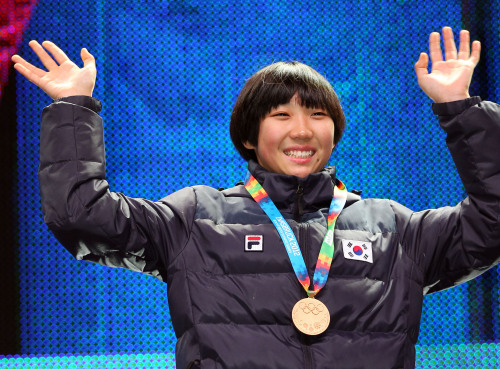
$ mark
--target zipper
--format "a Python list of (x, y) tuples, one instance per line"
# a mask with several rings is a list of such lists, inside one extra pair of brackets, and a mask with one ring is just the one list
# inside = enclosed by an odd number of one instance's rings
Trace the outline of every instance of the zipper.
[(299, 223), (298, 226), (298, 241), (307, 271), (308, 274), (312, 284), (312, 277), (309, 269), (309, 259), (308, 240), (308, 236), (309, 224), (307, 223)]
[(303, 345), (302, 344), (304, 359), (304, 369), (313, 369), (313, 358), (311, 348), (310, 349), (309, 337), (305, 336), (304, 342), (305, 341)]
[(302, 186), (299, 182), (297, 186), (296, 197), (296, 201), (294, 211), (294, 220), (298, 222), (299, 222), (300, 218), (303, 214), (303, 206), (302, 202), (303, 198), (303, 188)]
[[(312, 282), (312, 279), (309, 270), (309, 256), (307, 240), (308, 238), (308, 230), (309, 226), (307, 223), (303, 224), (300, 223), (300, 219), (304, 213), (303, 206), (303, 196), (304, 190), (301, 184), (297, 183), (294, 213), (294, 219), (298, 224), (298, 240), (307, 270)], [(300, 333), (302, 337), (301, 344), (304, 360), (304, 369), (313, 369), (313, 357), (310, 345), (311, 344), (310, 339), (307, 335)]]
[[(310, 260), (308, 246), (309, 223), (298, 223), (298, 240), (307, 270), (310, 278), (311, 285), (313, 280), (310, 272), (309, 263)], [(304, 362), (304, 369), (312, 369), (314, 368), (312, 351), (310, 346), (311, 344), (311, 338), (305, 334), (299, 333), (302, 337), (301, 342), (301, 347), (303, 352)], [(313, 268), (314, 271), (314, 265)]]
[(301, 346), (304, 360), (304, 369), (314, 369), (313, 352), (312, 354), (311, 343), (312, 345), (311, 339), (312, 338), (307, 335), (302, 333), (300, 333), (301, 338), (300, 339)]

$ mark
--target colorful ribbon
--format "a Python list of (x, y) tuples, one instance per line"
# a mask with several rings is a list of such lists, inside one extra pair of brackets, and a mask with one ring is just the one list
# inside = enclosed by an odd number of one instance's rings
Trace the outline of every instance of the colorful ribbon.
[(336, 220), (343, 208), (345, 204), (347, 196), (347, 191), (345, 185), (339, 180), (334, 188), (332, 201), (330, 205), (327, 222), (328, 225), (326, 234), (323, 240), (317, 262), (313, 280), (313, 291), (310, 290), (310, 279), (299, 245), (291, 228), (261, 185), (252, 175), (245, 185), (246, 189), (269, 217), (276, 228), (284, 244), (297, 278), (305, 290), (309, 297), (314, 297), (326, 283), (331, 265), (334, 251), (334, 231)]

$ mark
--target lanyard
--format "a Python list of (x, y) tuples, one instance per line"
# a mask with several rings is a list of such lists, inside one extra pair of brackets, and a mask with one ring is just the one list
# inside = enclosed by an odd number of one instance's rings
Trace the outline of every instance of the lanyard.
[(251, 175), (246, 184), (245, 187), (254, 199), (268, 216), (276, 228), (283, 242), (298, 280), (305, 290), (309, 297), (314, 297), (326, 283), (332, 261), (334, 250), (334, 229), (337, 218), (345, 204), (347, 196), (347, 191), (345, 186), (339, 179), (337, 184), (334, 188), (332, 201), (330, 205), (327, 222), (328, 226), (326, 234), (323, 240), (317, 262), (313, 280), (313, 290), (310, 290), (310, 278), (298, 243), (295, 236), (290, 227), (266, 192), (257, 180)]

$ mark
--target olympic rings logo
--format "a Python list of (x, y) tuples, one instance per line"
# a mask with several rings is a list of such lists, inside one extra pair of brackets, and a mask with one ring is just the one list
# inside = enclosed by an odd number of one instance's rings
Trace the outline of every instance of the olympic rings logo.
[(300, 302), (299, 304), (299, 308), (301, 309), (304, 314), (308, 314), (312, 313), (313, 315), (317, 315), (323, 312), (324, 309), (322, 305), (313, 303), (313, 302), (306, 303), (304, 302)]

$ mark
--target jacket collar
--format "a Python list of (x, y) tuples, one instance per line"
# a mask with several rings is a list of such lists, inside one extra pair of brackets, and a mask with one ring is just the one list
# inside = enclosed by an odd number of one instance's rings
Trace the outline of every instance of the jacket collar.
[(322, 208), (329, 208), (333, 194), (333, 184), (335, 181), (335, 167), (326, 167), (320, 172), (311, 174), (304, 178), (302, 178), (291, 175), (269, 172), (253, 160), (250, 160), (248, 166), (249, 171), (257, 180), (262, 186), (280, 211), (295, 214), (301, 213), (300, 216), (304, 213), (312, 212)]

